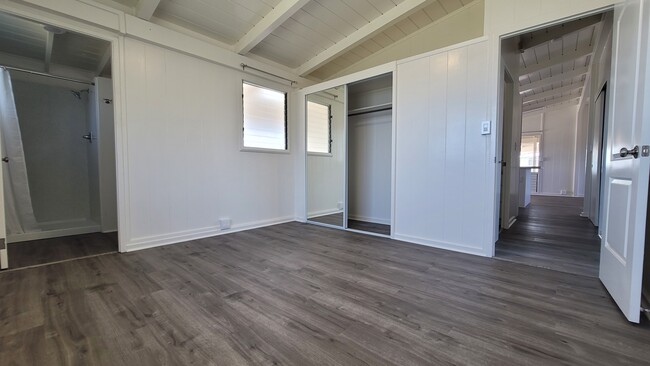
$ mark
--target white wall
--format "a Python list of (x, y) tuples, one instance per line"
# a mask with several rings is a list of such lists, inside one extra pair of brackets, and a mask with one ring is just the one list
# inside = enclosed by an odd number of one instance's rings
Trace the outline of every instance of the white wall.
[[(503, 135), (502, 160), (506, 165), (503, 169), (503, 187), (500, 193), (503, 201), (501, 207), (502, 227), (507, 229), (512, 225), (518, 215), (519, 205), (520, 154), (521, 146), (522, 108), (522, 98), (519, 92), (519, 71), (520, 61), (519, 42), (518, 38), (511, 38), (502, 42), (502, 67), (510, 77), (502, 95), (504, 107), (503, 116)], [(504, 71), (504, 83), (506, 75)]]
[(482, 254), (485, 233), (478, 224), (486, 219), (483, 208), (487, 206), (492, 192), (487, 184), (487, 167), (490, 163), (489, 136), (481, 136), (481, 122), (487, 119), (487, 83), (486, 41), (471, 45), (400, 63), (397, 69), (397, 116), (396, 177), (395, 238), (475, 254)]
[(342, 210), (344, 203), (345, 175), (345, 135), (344, 131), (346, 111), (342, 100), (346, 100), (341, 90), (341, 96), (335, 100), (330, 97), (314, 94), (309, 96), (309, 100), (326, 105), (330, 105), (332, 118), (331, 123), (332, 143), (331, 147), (332, 151), (331, 155), (324, 155), (310, 154), (307, 158), (307, 170), (308, 174), (307, 183), (308, 187), (307, 193), (308, 216), (316, 216), (338, 212)]
[(584, 165), (580, 167), (576, 163), (578, 151), (584, 149), (584, 146), (576, 148), (576, 137), (578, 106), (574, 104), (550, 110), (543, 110), (524, 114), (523, 132), (540, 132), (539, 126), (540, 122), (542, 127), (542, 154), (541, 169), (539, 175), (539, 194), (560, 195), (562, 191), (566, 191), (565, 195), (573, 196), (580, 192), (584, 189), (575, 185), (575, 177), (577, 172), (584, 172)]
[(33, 208), (37, 220), (40, 224), (84, 220), (90, 217), (90, 202), (87, 140), (82, 139), (82, 135), (87, 133), (87, 114), (88, 92), (81, 92), (81, 99), (77, 99), (70, 90), (88, 89), (88, 85), (78, 84), (73, 86), (65, 84), (54, 84), (48, 79), (48, 84), (22, 80), (14, 78), (13, 84), (21, 131)]
[(288, 91), (288, 87), (255, 78), (237, 71), (140, 41), (126, 39), (125, 46), (126, 108), (126, 141), (128, 153), (127, 169), (129, 196), (128, 200), (130, 228), (127, 250), (180, 241), (219, 233), (218, 219), (226, 217), (231, 218), (233, 230), (294, 219), (294, 161), (291, 154), (246, 152), (240, 151), (242, 136), (242, 79)]
[[(91, 202), (91, 211), (96, 204), (96, 222), (101, 223), (102, 232), (109, 232), (117, 230), (117, 200), (115, 146), (115, 128), (114, 124), (112, 79), (97, 77), (95, 81), (95, 87), (91, 89), (91, 99), (90, 103), (91, 109), (90, 129), (97, 138), (91, 146), (93, 151), (91, 169), (94, 165), (96, 171), (95, 176), (91, 173), (91, 189), (97, 190), (97, 199), (96, 203)], [(97, 180), (96, 187), (93, 188), (93, 179)], [(106, 99), (110, 100), (110, 103), (105, 103)]]
[(348, 214), (348, 218), (362, 221), (390, 225), (391, 213), (391, 170), (392, 118), (392, 110), (383, 111), (348, 117), (348, 124)]
[(602, 147), (603, 125), (601, 118), (602, 108), (601, 104), (607, 98), (606, 94), (599, 95), (605, 84), (609, 83), (611, 67), (612, 48), (612, 15), (608, 14), (605, 18), (598, 43), (595, 48), (591, 70), (588, 76), (589, 81), (584, 92), (590, 98), (583, 98), (581, 106), (582, 118), (588, 121), (586, 142), (587, 147), (584, 177), (585, 185), (585, 198), (583, 210), (588, 216), (594, 225), (600, 226), (600, 185), (601, 175), (598, 170), (602, 157), (601, 145)]

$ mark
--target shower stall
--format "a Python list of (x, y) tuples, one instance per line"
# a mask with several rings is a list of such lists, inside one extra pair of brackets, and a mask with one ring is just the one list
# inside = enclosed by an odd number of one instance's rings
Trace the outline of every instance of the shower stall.
[(117, 231), (114, 135), (111, 80), (106, 78), (96, 78), (94, 83), (85, 84), (52, 78), (46, 76), (0, 69), (1, 78), (0, 103), (0, 129), (2, 133), (3, 180), (4, 190), (6, 235), (8, 243), (98, 232)]

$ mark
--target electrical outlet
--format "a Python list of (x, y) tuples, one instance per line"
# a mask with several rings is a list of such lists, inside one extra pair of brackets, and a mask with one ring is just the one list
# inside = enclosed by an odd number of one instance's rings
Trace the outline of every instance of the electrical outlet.
[(222, 218), (224, 219), (219, 219), (219, 225), (221, 230), (226, 230), (231, 228), (231, 219), (229, 218)]

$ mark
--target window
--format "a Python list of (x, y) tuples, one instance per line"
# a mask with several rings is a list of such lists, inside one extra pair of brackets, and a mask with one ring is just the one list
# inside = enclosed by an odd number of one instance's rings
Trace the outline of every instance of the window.
[(528, 134), (522, 136), (521, 146), (520, 163), (520, 167), (532, 167), (536, 168), (540, 166), (541, 150), (541, 134)]
[(307, 144), (307, 151), (311, 153), (316, 153), (331, 154), (331, 133), (330, 106), (308, 101), (307, 106), (308, 135)]
[(243, 81), (243, 144), (244, 148), (249, 148), (279, 150), (287, 150), (287, 111), (286, 93), (258, 86)]

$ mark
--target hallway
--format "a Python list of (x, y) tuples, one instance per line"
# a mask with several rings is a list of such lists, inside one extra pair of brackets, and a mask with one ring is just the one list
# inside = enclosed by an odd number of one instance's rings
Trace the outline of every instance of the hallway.
[(600, 249), (600, 240), (597, 234), (597, 230), (588, 219), (580, 216), (583, 198), (567, 197), (532, 196), (530, 205), (524, 209), (520, 209), (518, 219), (510, 229), (502, 231), (496, 245), (496, 257), (502, 259), (534, 266), (552, 269), (564, 272), (594, 277), (598, 277)]

